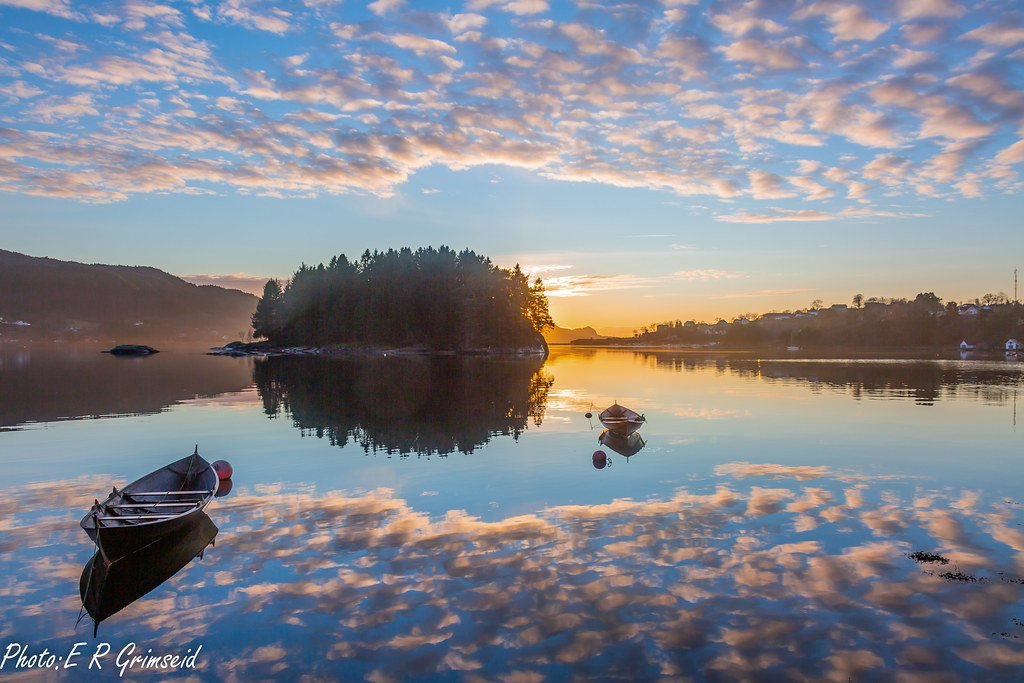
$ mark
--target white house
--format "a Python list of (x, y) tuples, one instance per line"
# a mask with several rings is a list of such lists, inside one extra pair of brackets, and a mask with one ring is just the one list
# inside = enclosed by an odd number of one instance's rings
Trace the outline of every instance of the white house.
[(976, 347), (965, 340), (960, 343), (959, 347), (961, 351), (967, 351), (972, 350)]
[(961, 305), (958, 309), (958, 315), (979, 315), (979, 307), (973, 304), (968, 305)]
[(1017, 351), (1024, 350), (1024, 346), (1018, 340), (1010, 338), (1005, 344), (1005, 351)]

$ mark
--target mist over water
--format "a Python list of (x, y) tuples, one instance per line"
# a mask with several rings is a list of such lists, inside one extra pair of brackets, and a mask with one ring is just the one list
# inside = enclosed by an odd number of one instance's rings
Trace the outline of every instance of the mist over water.
[[(196, 675), (206, 680), (312, 676), (350, 680), (480, 680), (584, 677), (647, 680), (689, 676), (714, 680), (1018, 680), (1024, 667), (1024, 499), (1020, 498), (1022, 429), (1015, 415), (1024, 384), (1024, 363), (992, 361), (772, 359), (554, 347), (547, 361), (440, 358), (317, 359), (313, 358), (230, 359), (176, 351), (127, 363), (99, 354), (0, 348), (0, 457), (8, 474), (2, 500), (0, 631), (4, 640), (60, 652), (91, 638), (91, 624), (76, 628), (80, 579), (94, 549), (77, 522), (94, 498), (198, 448), (208, 460), (227, 459), (234, 465), (233, 489), (206, 510), (218, 530), (215, 544), (161, 585), (100, 623), (98, 640), (172, 653), (203, 646)], [(641, 445), (628, 456), (601, 442), (596, 413), (616, 401), (646, 415)], [(949, 565), (914, 561), (915, 550), (940, 555)], [(598, 470), (592, 453), (605, 450), (607, 465)]]

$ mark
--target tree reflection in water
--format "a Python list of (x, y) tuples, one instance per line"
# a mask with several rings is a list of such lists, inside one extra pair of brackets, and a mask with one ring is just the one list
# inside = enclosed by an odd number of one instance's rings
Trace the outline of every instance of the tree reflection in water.
[(382, 451), (404, 456), (471, 452), (497, 435), (510, 435), (516, 440), (530, 424), (541, 425), (553, 377), (541, 371), (543, 361), (535, 359), (502, 359), (471, 357), (392, 357), (349, 359), (331, 359), (304, 357), (271, 357), (254, 365), (254, 379), (267, 416), (288, 415), (303, 433), (328, 438), (333, 445), (359, 444), (366, 453)]
[(679, 372), (696, 372), (710, 369), (747, 378), (759, 378), (765, 381), (808, 385), (813, 389), (824, 389), (847, 393), (854, 398), (909, 398), (921, 405), (931, 405), (937, 401), (959, 398), (970, 398), (994, 405), (1005, 405), (1013, 398), (1015, 387), (1024, 383), (1024, 378), (1018, 366), (1001, 362), (963, 362), (934, 360), (806, 359), (739, 358), (722, 356), (705, 356), (667, 352), (637, 352), (638, 359), (658, 369)]

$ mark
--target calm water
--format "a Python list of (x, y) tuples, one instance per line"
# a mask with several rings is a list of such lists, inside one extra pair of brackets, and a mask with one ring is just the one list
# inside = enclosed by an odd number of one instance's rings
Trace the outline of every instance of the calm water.
[[(0, 642), (65, 656), (78, 641), (87, 654), (109, 643), (102, 671), (78, 669), (19, 672), (27, 678), (119, 678), (114, 656), (129, 643), (155, 654), (186, 654), (201, 646), (196, 669), (177, 672), (210, 680), (286, 679), (532, 681), (548, 679), (871, 680), (1021, 680), (1024, 675), (1024, 423), (1023, 362), (768, 360), (625, 351), (554, 349), (547, 362), (391, 358), (360, 362), (303, 358), (252, 360), (169, 352), (145, 359), (118, 359), (86, 349), (0, 349), (0, 508)], [(233, 463), (232, 491), (206, 510), (219, 532), (200, 558), (187, 562), (214, 532), (210, 529), (120, 569), (120, 586), (155, 576), (180, 555), (180, 572), (101, 623), (95, 639), (88, 617), (78, 626), (80, 576), (94, 549), (77, 522), (95, 497), (190, 452), (198, 442), (201, 454)], [(649, 422), (631, 443), (598, 444), (601, 426), (586, 416), (616, 401), (645, 414)], [(916, 550), (942, 554), (949, 565), (917, 563), (907, 556)], [(591, 454), (601, 447), (610, 464), (598, 470)], [(12, 658), (0, 675), (16, 677)]]

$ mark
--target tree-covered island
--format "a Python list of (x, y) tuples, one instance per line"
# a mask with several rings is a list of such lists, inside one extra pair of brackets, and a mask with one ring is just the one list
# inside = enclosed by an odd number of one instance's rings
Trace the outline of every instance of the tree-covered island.
[(445, 246), (366, 252), (356, 261), (351, 261), (343, 254), (315, 267), (302, 264), (284, 287), (276, 280), (268, 281), (252, 319), (255, 335), (280, 348), (299, 345), (351, 349), (398, 348), (432, 352), (547, 353), (547, 347), (540, 332), (553, 324), (541, 279), (531, 282), (518, 266), (511, 269), (498, 268), (490, 260), (467, 249), (459, 252)]

